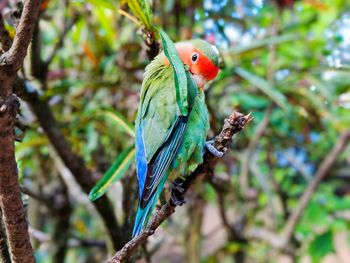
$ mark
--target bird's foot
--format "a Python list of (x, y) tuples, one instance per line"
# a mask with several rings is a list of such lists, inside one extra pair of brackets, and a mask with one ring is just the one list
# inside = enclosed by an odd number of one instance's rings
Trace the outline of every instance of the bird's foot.
[(184, 180), (178, 179), (176, 180), (171, 182), (170, 187), (171, 196), (171, 200), (176, 206), (180, 206), (184, 204), (185, 202), (183, 195), (185, 191), (185, 190), (182, 185), (183, 181)]
[(205, 142), (205, 149), (209, 151), (211, 154), (218, 158), (219, 158), (223, 157), (227, 150), (228, 149), (224, 148), (224, 151), (221, 151), (215, 148), (214, 144), (214, 140), (210, 140), (210, 141)]

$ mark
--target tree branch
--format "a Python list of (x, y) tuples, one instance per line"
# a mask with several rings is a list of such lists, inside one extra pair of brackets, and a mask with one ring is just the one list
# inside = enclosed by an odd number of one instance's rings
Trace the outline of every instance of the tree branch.
[[(145, 230), (143, 230), (141, 234), (130, 241), (107, 262), (112, 263), (116, 263), (123, 262), (129, 258), (132, 254), (142, 244), (147, 240), (149, 236), (153, 235), (155, 231), (163, 221), (167, 219), (175, 210), (176, 206), (172, 201), (171, 197), (152, 217), (149, 224)], [(242, 114), (234, 111), (229, 118), (225, 120), (223, 128), (219, 135), (215, 137), (214, 146), (220, 151), (225, 151), (234, 134), (235, 134), (242, 130), (246, 125), (246, 124), (252, 120), (250, 114), (245, 116)], [(194, 183), (194, 182), (202, 179), (206, 176), (212, 175), (213, 166), (217, 158), (207, 151), (203, 158), (203, 163), (198, 166), (186, 179), (182, 185), (184, 192), (180, 193), (177, 193), (177, 197), (183, 198), (185, 194)]]
[[(99, 240), (87, 239), (83, 239), (73, 236), (68, 239), (67, 240), (68, 247), (71, 248), (84, 247), (82, 248), (97, 247), (103, 249), (107, 249), (107, 245), (105, 241)], [(31, 237), (40, 243), (55, 243), (54, 239), (48, 234), (39, 230), (30, 227), (29, 230)]]
[(251, 228), (246, 230), (246, 234), (247, 238), (252, 239), (256, 239), (260, 240), (265, 241), (274, 247), (283, 250), (287, 249), (288, 244), (291, 239), (295, 229), (300, 219), (303, 212), (307, 206), (313, 194), (316, 190), (321, 181), (325, 178), (339, 156), (343, 151), (349, 142), (350, 140), (350, 129), (341, 135), (331, 151), (325, 156), (317, 170), (315, 175), (312, 180), (308, 185), (299, 202), (297, 207), (289, 217), (281, 234), (276, 234), (266, 229), (258, 228)]
[(253, 196), (255, 197), (256, 193), (252, 191), (251, 190), (249, 181), (249, 174), (250, 162), (257, 147), (260, 139), (263, 135), (267, 129), (270, 118), (273, 111), (273, 104), (272, 104), (266, 109), (265, 114), (263, 120), (261, 121), (257, 127), (255, 132), (255, 136), (251, 139), (246, 151), (245, 152), (242, 158), (242, 164), (241, 173), (239, 179), (240, 179), (241, 193), (244, 197), (249, 199)]
[(23, 12), (20, 19), (13, 42), (9, 49), (11, 40), (5, 28), (3, 19), (0, 16), (0, 37), (3, 50), (10, 49), (0, 56), (0, 154), (0, 206), (2, 213), (2, 218), (6, 233), (8, 245), (12, 261), (15, 262), (31, 263), (35, 262), (34, 253), (30, 241), (28, 230), (28, 225), (19, 187), (18, 182), (18, 171), (15, 157), (14, 132), (15, 119), (19, 108), (19, 102), (17, 98), (13, 93), (13, 86), (16, 74), (22, 64), (28, 48), (31, 39), (34, 26), (39, 10), (40, 0), (27, 0), (24, 4)]
[(40, 4), (41, 0), (26, 0), (24, 3), (23, 11), (18, 25), (16, 30), (16, 34), (10, 49), (6, 52), (0, 57), (0, 73), (3, 69), (12, 74), (14, 74), (18, 71), (22, 64), (23, 60), (27, 53), (27, 49), (31, 40), (32, 34), (39, 11)]
[[(63, 162), (70, 171), (85, 193), (88, 194), (95, 184), (91, 171), (87, 169), (83, 159), (80, 156), (73, 152), (65, 137), (60, 130), (57, 122), (48, 104), (48, 102), (40, 97), (36, 89), (29, 84), (18, 78), (17, 77), (15, 86), (16, 92), (21, 97), (26, 100), (35, 114), (41, 126), (45, 132), (49, 140)], [(111, 202), (108, 200), (107, 196), (103, 196), (93, 203), (102, 218), (105, 225), (106, 229), (109, 234), (115, 249), (119, 249), (122, 247), (123, 243), (121, 228), (118, 224), (113, 209)]]
[(20, 189), (22, 193), (27, 195), (35, 199), (43, 204), (48, 207), (52, 207), (52, 201), (51, 197), (44, 195), (41, 192), (40, 194), (33, 191), (29, 188), (23, 185), (20, 185)]
[(80, 18), (80, 14), (76, 13), (77, 14), (74, 14), (72, 19), (66, 23), (65, 24), (63, 29), (59, 34), (58, 38), (58, 42), (55, 45), (51, 53), (44, 63), (45, 67), (48, 67), (62, 46), (64, 42), (65, 37), (68, 33), (70, 30), (79, 19)]
[(350, 140), (350, 129), (341, 135), (336, 143), (333, 148), (323, 160), (316, 173), (314, 177), (308, 186), (301, 198), (296, 209), (292, 213), (287, 222), (282, 235), (287, 243), (291, 238), (296, 226), (300, 219), (302, 214), (309, 202), (313, 194), (320, 183), (327, 175), (330, 170), (334, 164), (338, 157), (343, 151), (349, 142)]

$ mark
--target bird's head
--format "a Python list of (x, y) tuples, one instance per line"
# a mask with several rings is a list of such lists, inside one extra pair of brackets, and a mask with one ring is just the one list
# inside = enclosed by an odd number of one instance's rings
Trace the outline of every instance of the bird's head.
[(175, 44), (177, 51), (183, 63), (187, 66), (189, 71), (192, 75), (193, 79), (195, 80), (198, 87), (203, 88), (204, 84), (209, 81), (214, 79), (217, 75), (219, 70), (219, 53), (216, 47), (203, 40), (199, 39), (193, 39), (195, 40), (182, 41)]

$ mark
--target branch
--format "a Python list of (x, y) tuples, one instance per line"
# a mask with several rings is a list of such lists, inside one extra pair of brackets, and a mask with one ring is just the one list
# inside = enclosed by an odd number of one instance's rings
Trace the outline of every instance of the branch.
[[(55, 117), (52, 112), (47, 100), (41, 98), (38, 93), (35, 87), (32, 86), (28, 83), (17, 77), (15, 84), (16, 93), (26, 101), (27, 101), (38, 120), (38, 121), (45, 132), (51, 144), (65, 165), (72, 173), (74, 177), (86, 194), (88, 194), (95, 184), (91, 171), (87, 169), (83, 159), (79, 155), (74, 152), (60, 129)], [(118, 224), (113, 209), (112, 205), (107, 196), (103, 196), (93, 203), (101, 216), (112, 241), (115, 249), (120, 249), (123, 244), (121, 228)]]
[[(116, 263), (123, 262), (128, 259), (137, 248), (145, 242), (149, 236), (153, 235), (155, 231), (160, 225), (165, 220), (175, 211), (176, 206), (172, 201), (171, 197), (152, 217), (148, 226), (142, 231), (140, 235), (131, 240), (108, 261), (110, 263)], [(226, 119), (222, 130), (219, 135), (215, 137), (214, 146), (220, 151), (226, 151), (227, 147), (233, 136), (244, 128), (248, 122), (252, 120), (250, 114), (245, 116), (242, 114), (237, 112), (233, 112), (230, 117)], [(205, 152), (203, 159), (203, 163), (198, 166), (186, 179), (182, 185), (184, 191), (181, 193), (177, 193), (177, 198), (183, 198), (186, 193), (194, 183), (194, 182), (202, 179), (206, 176), (212, 175), (213, 166), (217, 158), (208, 152)]]
[(331, 151), (327, 155), (322, 161), (321, 164), (317, 170), (315, 175), (302, 196), (298, 204), (298, 206), (294, 211), (289, 217), (285, 226), (281, 234), (276, 234), (266, 229), (258, 228), (251, 228), (246, 230), (246, 236), (251, 239), (256, 239), (265, 241), (274, 247), (283, 250), (287, 249), (287, 246), (300, 219), (303, 212), (307, 206), (313, 194), (316, 190), (321, 181), (325, 178), (339, 156), (343, 151), (349, 142), (350, 140), (350, 129), (341, 135)]
[[(73, 236), (66, 240), (69, 248), (76, 248), (81, 247), (86, 248), (97, 247), (102, 249), (106, 249), (107, 245), (105, 241), (99, 240), (87, 239), (83, 239)], [(39, 230), (29, 227), (29, 232), (32, 238), (39, 242), (40, 243), (46, 243), (55, 244), (54, 239), (48, 234)]]
[(156, 32), (155, 30), (147, 29), (144, 25), (143, 27), (142, 23), (137, 20), (138, 19), (127, 12), (127, 11), (122, 8), (120, 8), (119, 10), (118, 8), (118, 13), (124, 16), (130, 20), (138, 26), (140, 26), (142, 36), (147, 47), (146, 53), (147, 53), (149, 59), (153, 61), (153, 58), (159, 54), (160, 47), (160, 43), (156, 40)]
[(0, 72), (4, 70), (11, 73), (11, 74), (15, 74), (20, 68), (27, 53), (27, 49), (32, 38), (32, 34), (39, 11), (40, 4), (41, 0), (26, 0), (24, 3), (23, 11), (18, 25), (16, 30), (16, 34), (14, 38), (13, 43), (8, 51), (3, 54), (0, 58)]
[(72, 19), (69, 22), (65, 23), (63, 30), (60, 33), (58, 37), (58, 41), (55, 45), (51, 53), (47, 59), (44, 63), (44, 65), (47, 69), (48, 68), (55, 56), (62, 46), (64, 42), (65, 37), (68, 33), (70, 30), (79, 19), (80, 18), (80, 14), (74, 14)]
[(52, 208), (52, 197), (50, 196), (45, 195), (41, 193), (37, 193), (32, 190), (29, 188), (23, 185), (20, 185), (20, 189), (22, 193), (27, 195), (40, 202), (49, 208)]
[[(0, 81), (1, 85), (0, 92), (0, 173), (0, 205), (2, 213), (2, 218), (6, 233), (8, 246), (12, 261), (17, 262), (31, 263), (35, 261), (33, 248), (32, 248), (28, 231), (28, 225), (19, 187), (18, 182), (18, 170), (15, 157), (14, 132), (15, 119), (19, 109), (19, 102), (16, 96), (12, 94), (14, 81), (18, 70), (22, 64), (29, 44), (31, 39), (34, 26), (39, 10), (40, 0), (27, 0), (24, 4), (24, 8), (19, 22), (14, 40), (9, 50), (4, 53), (0, 56)], [(6, 50), (10, 45), (11, 40), (5, 29), (2, 17), (0, 17), (0, 36), (2, 47)]]
[(250, 162), (257, 147), (260, 139), (264, 134), (266, 130), (272, 114), (274, 105), (272, 104), (266, 109), (265, 114), (263, 120), (261, 121), (257, 127), (255, 132), (255, 136), (251, 139), (247, 149), (243, 156), (242, 163), (241, 173), (240, 176), (241, 193), (244, 197), (249, 199), (253, 194), (255, 197), (255, 191), (253, 192), (249, 190), (251, 190), (249, 182), (249, 174)]
[(334, 164), (338, 157), (343, 151), (349, 142), (350, 140), (350, 129), (341, 135), (331, 151), (328, 154), (322, 161), (319, 167), (316, 172), (316, 174), (308, 186), (306, 190), (302, 196), (299, 202), (298, 206), (294, 211), (289, 218), (283, 231), (283, 236), (286, 242), (290, 242), (289, 241), (294, 231), (296, 226), (300, 219), (302, 214), (309, 202), (313, 194), (320, 183), (327, 175), (330, 170)]

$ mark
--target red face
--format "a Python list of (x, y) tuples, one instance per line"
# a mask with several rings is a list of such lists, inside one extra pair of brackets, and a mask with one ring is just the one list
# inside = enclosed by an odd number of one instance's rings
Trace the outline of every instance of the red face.
[(202, 87), (206, 82), (214, 79), (218, 75), (219, 68), (213, 64), (213, 62), (198, 49), (194, 47), (191, 43), (180, 43), (175, 46), (179, 55), (184, 64), (188, 66), (191, 73), (194, 77), (199, 87)]

